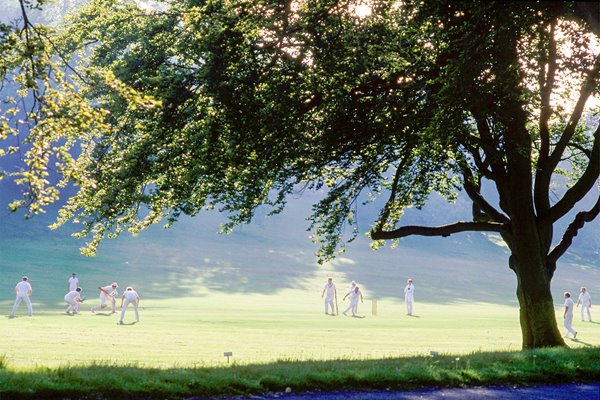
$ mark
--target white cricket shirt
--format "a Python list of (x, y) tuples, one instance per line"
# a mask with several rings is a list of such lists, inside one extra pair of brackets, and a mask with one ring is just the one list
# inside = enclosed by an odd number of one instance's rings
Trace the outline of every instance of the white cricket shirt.
[(80, 296), (80, 292), (79, 292), (75, 290), (71, 291), (64, 296), (65, 301), (74, 301), (81, 298)]
[(26, 281), (20, 281), (16, 286), (17, 294), (20, 295), (27, 295), (28, 291), (31, 290), (32, 290), (30, 283)]
[(581, 292), (578, 299), (582, 304), (583, 306), (588, 307), (590, 302), (591, 296), (590, 298), (589, 292), (586, 291), (585, 293)]
[(136, 301), (136, 299), (138, 296), (138, 295), (134, 290), (130, 291), (126, 290), (123, 294), (123, 297), (131, 301)]
[(332, 285), (327, 284), (326, 283), (324, 287), (325, 291), (325, 294), (327, 298), (333, 298), (334, 296), (335, 291), (336, 287), (334, 283), (330, 284)]
[(566, 315), (568, 316), (573, 314), (573, 310), (574, 304), (573, 300), (569, 297), (570, 298), (566, 298), (564, 305), (567, 309)]
[(78, 278), (76, 277), (70, 277), (68, 281), (69, 285), (69, 290), (72, 291), (76, 289), (78, 287), (79, 283)]

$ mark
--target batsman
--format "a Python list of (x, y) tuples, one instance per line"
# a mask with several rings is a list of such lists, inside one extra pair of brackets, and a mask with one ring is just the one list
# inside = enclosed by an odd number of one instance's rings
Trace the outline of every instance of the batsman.
[(102, 287), (98, 287), (100, 293), (99, 297), (100, 301), (100, 304), (95, 306), (91, 309), (92, 313), (95, 313), (98, 309), (102, 309), (107, 307), (107, 301), (110, 301), (112, 306), (112, 313), (116, 313), (116, 303), (115, 298), (118, 294), (117, 290), (118, 286), (116, 282), (113, 282), (112, 284)]
[[(337, 296), (336, 287), (333, 281), (332, 277), (329, 277), (324, 287), (322, 294), (322, 298), (325, 297), (325, 314), (328, 314), (329, 308), (331, 308), (331, 315), (336, 315), (337, 303)], [(334, 298), (336, 302), (336, 309), (334, 309)]]

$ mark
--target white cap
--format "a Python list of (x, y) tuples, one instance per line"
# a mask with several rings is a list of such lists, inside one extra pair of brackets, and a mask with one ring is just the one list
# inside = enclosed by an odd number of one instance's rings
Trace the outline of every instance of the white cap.
[(115, 282), (114, 282), (110, 285), (113, 287), (118, 288), (118, 284)]

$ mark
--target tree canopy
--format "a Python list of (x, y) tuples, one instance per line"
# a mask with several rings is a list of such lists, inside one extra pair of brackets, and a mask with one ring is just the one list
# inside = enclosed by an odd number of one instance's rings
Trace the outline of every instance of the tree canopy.
[[(363, 202), (382, 199), (382, 209), (369, 234), (377, 245), (411, 235), (444, 236), (465, 231), (490, 231), (499, 233), (511, 249), (509, 265), (517, 276), (524, 347), (564, 345), (557, 329), (549, 287), (557, 263), (581, 228), (599, 214), (600, 133), (597, 108), (590, 106), (590, 97), (599, 95), (600, 57), (598, 22), (591, 7), (575, 2), (532, 2), (380, 1), (368, 4), (333, 0), (278, 1), (205, 1), (157, 2), (152, 8), (118, 0), (92, 0), (72, 16), (57, 39), (56, 54), (74, 54), (79, 65), (69, 79), (80, 89), (71, 91), (80, 107), (89, 107), (93, 124), (72, 129), (83, 150), (68, 166), (66, 177), (80, 188), (62, 210), (58, 224), (74, 219), (84, 224), (82, 235), (94, 235), (88, 249), (92, 253), (102, 238), (128, 230), (134, 233), (165, 218), (171, 224), (182, 214), (194, 215), (206, 208), (217, 207), (231, 219), (226, 229), (251, 221), (257, 207), (269, 206), (274, 214), (282, 210), (289, 194), (299, 190), (327, 189), (327, 196), (315, 205), (310, 218), (322, 259), (331, 258), (343, 244), (345, 228), (356, 227), (356, 213)], [(402, 225), (402, 211), (410, 206), (422, 207), (434, 191), (451, 200), (463, 189), (473, 202), (473, 219), (436, 227)], [(593, 208), (579, 210), (566, 231), (555, 234), (554, 223), (576, 207), (589, 192), (598, 198)], [(559, 175), (568, 182), (568, 189), (556, 200), (550, 196)], [(492, 197), (483, 187), (495, 189)]]
[[(112, 129), (105, 121), (106, 111), (93, 105), (76, 83), (86, 82), (83, 76), (76, 70), (71, 55), (62, 51), (56, 30), (47, 24), (34, 21), (32, 14), (38, 13), (49, 4), (44, 0), (20, 0), (11, 3), (16, 9), (12, 20), (0, 21), (0, 90), (2, 105), (0, 109), (0, 180), (9, 180), (23, 188), (20, 196), (9, 205), (12, 210), (25, 209), (27, 217), (43, 212), (51, 204), (58, 200), (60, 192), (70, 181), (82, 179), (75, 161), (79, 152), (75, 146), (88, 146), (91, 138), (98, 132)], [(7, 6), (5, 10), (10, 14), (11, 9)]]

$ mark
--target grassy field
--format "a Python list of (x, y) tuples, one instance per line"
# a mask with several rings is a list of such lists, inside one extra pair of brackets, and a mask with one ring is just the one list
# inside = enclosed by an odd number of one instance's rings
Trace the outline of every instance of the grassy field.
[[(514, 275), (506, 265), (506, 250), (479, 237), (460, 237), (451, 241), (428, 239), (403, 241), (397, 250), (370, 251), (365, 239), (358, 239), (343, 256), (324, 266), (317, 265), (313, 253), (316, 247), (307, 240), (299, 222), (291, 227), (288, 220), (274, 220), (242, 229), (230, 236), (215, 235), (216, 226), (204, 227), (195, 220), (184, 221), (171, 230), (152, 229), (137, 238), (123, 238), (103, 244), (97, 258), (80, 257), (77, 242), (67, 236), (48, 231), (43, 225), (4, 225), (0, 231), (0, 315), (0, 333), (7, 367), (14, 370), (98, 363), (160, 367), (225, 366), (224, 352), (234, 352), (231, 361), (241, 365), (286, 360), (376, 359), (386, 357), (428, 355), (432, 350), (444, 354), (467, 354), (479, 351), (511, 351), (521, 349)], [(140, 324), (117, 326), (118, 316), (102, 312), (95, 315), (88, 310), (97, 302), (97, 286), (119, 281), (120, 291), (132, 284), (142, 295)], [(552, 284), (558, 321), (562, 322), (562, 290), (578, 293), (579, 286), (586, 283), (594, 299), (600, 292), (600, 269), (588, 265), (561, 264)], [(350, 280), (358, 280), (366, 297), (359, 310), (366, 318), (324, 316), (320, 295), (327, 276), (332, 275), (338, 286), (340, 314), (345, 307), (341, 300)], [(63, 299), (69, 274), (77, 271), (88, 299), (78, 316), (65, 316)], [(14, 300), (13, 289), (22, 274), (28, 274), (33, 286), (34, 318), (28, 318), (23, 304), (16, 319), (7, 318)], [(579, 340), (567, 342), (572, 347), (600, 346), (600, 325), (575, 320)], [(416, 287), (415, 317), (405, 316), (401, 295), (407, 276), (414, 278)], [(371, 299), (378, 299), (378, 316), (371, 316)], [(131, 309), (125, 322), (134, 321)]]
[[(156, 399), (266, 393), (292, 387), (294, 391), (343, 389), (402, 388), (432, 385), (514, 384), (559, 381), (598, 381), (600, 374), (600, 324), (575, 321), (578, 338), (566, 342), (574, 351), (559, 349), (522, 352), (514, 274), (506, 267), (507, 250), (480, 236), (459, 236), (451, 240), (404, 240), (396, 250), (370, 251), (365, 239), (358, 238), (344, 255), (323, 266), (316, 265), (314, 250), (300, 224), (282, 220), (252, 226), (225, 237), (213, 234), (217, 227), (205, 228), (197, 221), (187, 220), (167, 232), (154, 228), (138, 237), (103, 243), (97, 258), (80, 257), (77, 243), (64, 234), (49, 232), (43, 224), (22, 226), (17, 223), (0, 225), (0, 319), (0, 399), (81, 398)], [(560, 264), (552, 285), (558, 322), (562, 321), (562, 291), (569, 290), (576, 294), (582, 284), (587, 286), (594, 300), (600, 290), (600, 270), (595, 264), (573, 261)], [(133, 310), (128, 310), (126, 325), (117, 325), (118, 316), (104, 311), (93, 315), (89, 310), (97, 301), (97, 286), (118, 282), (121, 291), (130, 284), (141, 294), (140, 323), (133, 324)], [(364, 318), (325, 316), (320, 295), (327, 276), (333, 276), (338, 288), (340, 313), (348, 304), (340, 300), (351, 279), (360, 282), (366, 301), (358, 307)], [(14, 300), (13, 287), (24, 273), (29, 276), (33, 287), (34, 317), (28, 318), (23, 304), (16, 318), (7, 318)], [(66, 315), (63, 300), (69, 275), (77, 271), (87, 299), (77, 316)], [(401, 298), (406, 277), (414, 278), (416, 287), (415, 317), (406, 316)], [(372, 299), (378, 300), (378, 316), (371, 315)], [(224, 352), (234, 353), (228, 364)]]
[[(399, 390), (428, 386), (502, 385), (570, 382), (596, 382), (600, 377), (600, 324), (575, 322), (579, 338), (566, 341), (572, 349), (544, 349), (520, 352), (520, 336), (515, 307), (488, 303), (416, 304), (416, 316), (403, 315), (403, 304), (387, 299), (378, 301), (378, 316), (371, 315), (370, 300), (358, 307), (364, 318), (326, 316), (321, 312), (322, 302), (314, 293), (288, 289), (273, 295), (246, 294), (222, 295), (211, 293), (178, 300), (156, 299), (142, 300), (140, 314), (141, 322), (132, 325), (132, 310), (128, 310), (126, 325), (117, 325), (118, 315), (103, 312), (92, 314), (87, 303), (79, 315), (71, 316), (62, 313), (63, 309), (40, 305), (33, 317), (23, 316), (25, 309), (21, 308), (20, 316), (0, 322), (4, 354), (0, 359), (0, 399), (178, 399), (191, 397), (258, 395), (292, 389), (294, 393), (308, 391), (387, 389)], [(227, 350), (234, 354), (229, 364), (223, 354)], [(431, 357), (432, 350), (440, 353)]]
[[(92, 314), (89, 310), (90, 303), (83, 306), (81, 314), (74, 316), (65, 315), (62, 308), (36, 310), (34, 317), (23, 316), (26, 310), (21, 306), (19, 317), (5, 320), (0, 326), (6, 363), (10, 369), (24, 370), (42, 366), (52, 367), (95, 363), (126, 364), (162, 368), (177, 367), (222, 366), (227, 364), (223, 352), (232, 351), (235, 364), (266, 363), (278, 360), (374, 359), (389, 357), (427, 355), (432, 351), (455, 354), (466, 354), (478, 351), (496, 351), (519, 350), (521, 341), (517, 312), (514, 307), (477, 303), (459, 303), (446, 305), (418, 303), (414, 317), (404, 316), (402, 304), (388, 300), (378, 301), (378, 316), (371, 316), (371, 305), (368, 299), (359, 309), (364, 318), (326, 316), (321, 312), (322, 304), (318, 296), (300, 291), (288, 290), (273, 296), (250, 294), (229, 296), (210, 294), (200, 297), (171, 300), (142, 299), (140, 313), (141, 323), (118, 326), (118, 316), (103, 312)], [(575, 321), (575, 328), (579, 331), (578, 340), (568, 340), (569, 346), (576, 347), (600, 346), (600, 324)], [(129, 308), (125, 323), (133, 322), (133, 310)]]
[(103, 400), (107, 399), (180, 400), (186, 398), (218, 398), (245, 395), (253, 398), (257, 396), (285, 392), (308, 392), (317, 399), (320, 391), (367, 390), (371, 389), (390, 390), (402, 390), (423, 387), (446, 387), (494, 385), (531, 385), (547, 383), (598, 382), (600, 374), (600, 354), (596, 348), (571, 350), (556, 348), (522, 352), (484, 352), (461, 356), (409, 357), (374, 360), (284, 361), (268, 364), (236, 365), (225, 367), (204, 367), (168, 369), (142, 368), (132, 365), (93, 365), (80, 367), (40, 368), (29, 371), (16, 371), (0, 368), (0, 398), (5, 399), (70, 399)]

